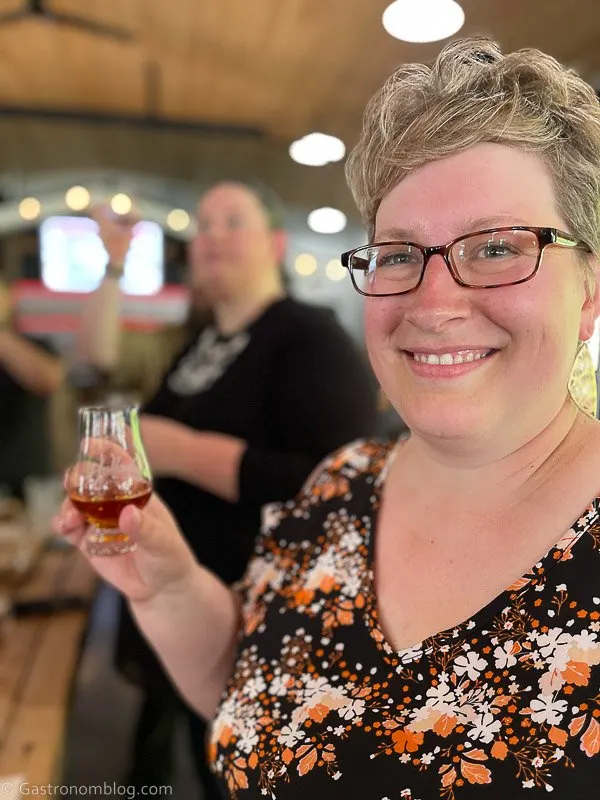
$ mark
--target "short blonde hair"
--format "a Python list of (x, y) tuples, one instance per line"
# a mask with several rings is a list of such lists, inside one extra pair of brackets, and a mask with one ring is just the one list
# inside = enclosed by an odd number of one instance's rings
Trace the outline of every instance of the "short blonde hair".
[[(372, 241), (377, 210), (384, 196), (412, 170), (434, 160), (438, 160), (483, 142), (495, 142), (538, 153), (544, 161), (554, 182), (558, 207), (574, 234), (589, 244), (596, 256), (600, 256), (600, 103), (593, 89), (574, 72), (539, 50), (527, 49), (504, 55), (498, 44), (488, 38), (479, 37), (453, 41), (444, 48), (431, 66), (414, 63), (400, 66), (370, 101), (365, 112), (362, 134), (346, 165), (347, 180)], [(588, 274), (588, 286), (593, 285), (593, 278)]]

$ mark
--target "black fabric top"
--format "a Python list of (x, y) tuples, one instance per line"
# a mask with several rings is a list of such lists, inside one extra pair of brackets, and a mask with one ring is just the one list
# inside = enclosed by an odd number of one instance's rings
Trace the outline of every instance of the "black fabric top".
[[(4, 484), (13, 495), (22, 497), (24, 480), (31, 475), (42, 476), (51, 473), (51, 449), (49, 427), (49, 397), (38, 395), (24, 388), (4, 369), (0, 367), (0, 484)], [(45, 342), (37, 339), (30, 339), (31, 342), (49, 352), (53, 352), (51, 347)]]
[(547, 554), (469, 620), (398, 652), (387, 640), (378, 616), (373, 565), (381, 494), (392, 448), (363, 441), (334, 456), (295, 500), (265, 509), (263, 534), (240, 588), (244, 597), (243, 626), (236, 666), (211, 728), (209, 754), (225, 795), (238, 800), (327, 798), (331, 800), (540, 800), (549, 796), (567, 800), (592, 800), (600, 795), (600, 506), (596, 498)]
[(329, 310), (310, 306), (288, 298), (274, 303), (244, 331), (225, 338), (210, 327), (201, 333), (176, 361), (154, 398), (144, 407), (146, 412), (171, 418), (197, 430), (219, 432), (241, 438), (250, 443), (240, 464), (240, 501), (233, 505), (188, 483), (171, 478), (157, 479), (156, 490), (171, 508), (181, 528), (200, 561), (228, 583), (241, 578), (260, 526), (260, 507), (267, 502), (288, 499), (298, 491), (313, 468), (331, 451), (358, 437), (371, 434), (377, 426), (373, 379), (359, 352)]

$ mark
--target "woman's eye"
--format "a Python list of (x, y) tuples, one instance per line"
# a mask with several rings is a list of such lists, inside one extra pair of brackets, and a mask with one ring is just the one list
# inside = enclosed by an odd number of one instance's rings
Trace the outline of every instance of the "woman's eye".
[(516, 254), (514, 249), (507, 245), (491, 243), (481, 248), (475, 254), (476, 258), (493, 259), (500, 258)]
[(387, 267), (407, 265), (413, 265), (421, 262), (419, 256), (407, 251), (399, 251), (392, 253), (386, 254), (380, 257), (379, 262), (379, 267)]

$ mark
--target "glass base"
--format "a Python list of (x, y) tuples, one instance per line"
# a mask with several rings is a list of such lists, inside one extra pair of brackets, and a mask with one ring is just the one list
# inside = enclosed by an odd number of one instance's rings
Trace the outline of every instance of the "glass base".
[(102, 529), (93, 527), (87, 532), (85, 547), (88, 554), (92, 556), (104, 556), (123, 555), (137, 550), (137, 544), (131, 540), (129, 536), (116, 529)]

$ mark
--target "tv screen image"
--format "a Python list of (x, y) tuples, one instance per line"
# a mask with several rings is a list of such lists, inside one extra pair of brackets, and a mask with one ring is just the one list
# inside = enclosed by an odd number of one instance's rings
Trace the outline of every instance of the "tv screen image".
[[(97, 222), (87, 217), (65, 216), (52, 216), (43, 221), (40, 226), (40, 252), (42, 281), (47, 288), (54, 291), (86, 293), (95, 290), (103, 277), (108, 257), (98, 233)], [(161, 226), (154, 222), (142, 220), (135, 226), (133, 238), (126, 260), (121, 286), (125, 293), (133, 295), (153, 295), (162, 289), (164, 278), (164, 235)]]

